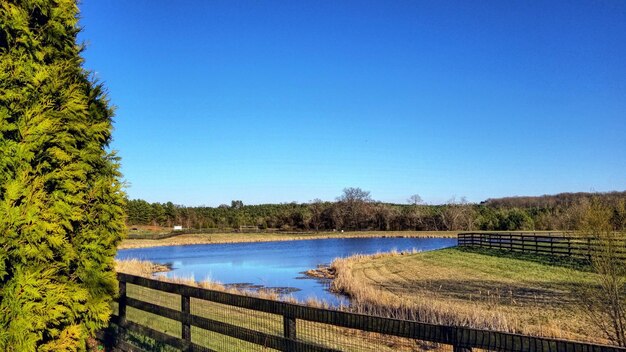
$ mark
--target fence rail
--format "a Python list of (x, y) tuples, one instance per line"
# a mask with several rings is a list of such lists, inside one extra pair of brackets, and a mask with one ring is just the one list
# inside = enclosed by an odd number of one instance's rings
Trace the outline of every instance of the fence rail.
[[(467, 232), (469, 233), (458, 233), (458, 245), (468, 247), (479, 247), (540, 254), (558, 255), (590, 260), (593, 255), (603, 253), (606, 248), (599, 240), (589, 237), (575, 236), (562, 233), (495, 233)], [(619, 258), (626, 259), (626, 236), (617, 236), (612, 239), (611, 254)]]
[[(117, 301), (117, 314), (113, 315), (108, 337), (113, 346), (122, 351), (140, 350), (131, 344), (128, 334), (142, 335), (161, 345), (166, 345), (185, 351), (249, 350), (256, 346), (260, 349), (268, 349), (282, 351), (321, 351), (363, 350), (367, 348), (376, 351), (393, 350), (404, 341), (415, 347), (417, 341), (451, 346), (453, 351), (464, 352), (480, 349), (494, 351), (525, 352), (529, 351), (626, 352), (626, 348), (553, 339), (477, 329), (423, 323), (412, 321), (393, 319), (314, 307), (234, 294), (124, 274), (119, 273), (118, 277), (120, 288), (120, 295)], [(217, 335), (212, 335), (203, 339), (205, 334), (214, 334), (247, 343), (246, 347), (231, 343), (215, 347), (212, 341)], [(203, 304), (213, 304), (223, 315), (208, 314)], [(174, 322), (165, 327), (153, 323), (160, 320)], [(323, 329), (325, 333), (312, 333), (309, 329)], [(245, 320), (230, 319), (238, 314), (243, 315)], [(151, 291), (151, 298), (146, 299), (145, 290)], [(256, 325), (250, 326), (250, 321), (256, 321)], [(165, 295), (169, 302), (162, 300)]]

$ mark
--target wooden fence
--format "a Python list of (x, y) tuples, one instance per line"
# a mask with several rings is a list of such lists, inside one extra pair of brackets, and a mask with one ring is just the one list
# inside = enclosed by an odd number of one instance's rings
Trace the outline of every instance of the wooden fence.
[[(416, 343), (433, 343), (452, 346), (454, 352), (465, 352), (477, 349), (517, 352), (535, 351), (616, 352), (626, 352), (626, 348), (593, 344), (460, 327), (439, 325), (371, 316), (239, 295), (124, 274), (118, 274), (120, 289), (117, 312), (112, 318), (112, 324), (106, 336), (111, 347), (125, 351), (142, 350), (131, 344), (131, 336), (143, 336), (160, 346), (166, 345), (185, 351), (246, 350), (313, 351), (371, 350), (375, 351), (396, 350), (402, 341), (409, 341), (415, 349)], [(246, 344), (212, 345), (217, 336), (222, 336)], [(178, 326), (165, 328), (159, 324), (155, 324), (159, 319), (170, 321)], [(220, 308), (209, 313), (202, 307), (206, 302)], [(161, 294), (179, 302), (173, 305), (162, 300)], [(310, 333), (314, 329), (325, 329), (323, 333)], [(235, 320), (237, 314), (242, 314), (246, 319)], [(142, 290), (151, 292), (149, 299), (145, 294)], [(268, 321), (276, 317), (275, 324)], [(389, 338), (395, 339), (391, 344)]]
[[(498, 233), (467, 232), (469, 233), (458, 233), (458, 246), (479, 247), (540, 254), (568, 256), (574, 258), (590, 260), (593, 255), (598, 254), (605, 253), (606, 248), (603, 243), (596, 239), (589, 237), (576, 236), (563, 233), (518, 233), (520, 232)], [(613, 237), (611, 245), (611, 254), (619, 258), (626, 260), (626, 236), (621, 235)]]

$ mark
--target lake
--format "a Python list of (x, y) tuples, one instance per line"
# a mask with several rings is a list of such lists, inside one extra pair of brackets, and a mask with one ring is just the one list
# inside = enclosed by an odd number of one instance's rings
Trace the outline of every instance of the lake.
[(328, 281), (306, 277), (302, 272), (315, 268), (321, 264), (328, 264), (337, 257), (346, 257), (356, 254), (373, 254), (379, 252), (387, 252), (395, 249), (399, 251), (415, 249), (421, 251), (435, 250), (457, 245), (457, 238), (354, 238), (334, 239), (296, 240), (292, 241), (216, 244), (157, 247), (119, 250), (117, 255), (118, 259), (136, 258), (162, 264), (171, 264), (173, 270), (164, 274), (170, 277), (194, 278), (199, 281), (208, 279), (226, 284), (246, 284), (242, 286), (262, 286), (268, 288), (289, 288), (294, 297), (302, 301), (311, 298), (323, 300), (332, 305), (348, 303), (347, 298), (327, 291)]

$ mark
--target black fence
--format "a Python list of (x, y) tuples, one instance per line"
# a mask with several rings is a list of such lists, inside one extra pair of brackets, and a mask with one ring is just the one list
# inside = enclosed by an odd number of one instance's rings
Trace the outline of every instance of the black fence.
[[(521, 233), (517, 232), (503, 233), (493, 233), (467, 232), (469, 233), (458, 233), (458, 245), (468, 247), (477, 247), (515, 251), (548, 255), (558, 255), (581, 259), (591, 259), (593, 255), (606, 253), (608, 240), (599, 240), (595, 238), (570, 235), (563, 233)], [(615, 235), (610, 240), (611, 255), (626, 260), (626, 236), (620, 235)]]
[(111, 348), (124, 351), (157, 350), (208, 351), (377, 351), (417, 351), (430, 349), (460, 351), (482, 350), (519, 352), (534, 351), (626, 352), (626, 348), (593, 344), (460, 327), (431, 324), (351, 313), (234, 294), (124, 274), (118, 274), (120, 294), (110, 327), (102, 337)]

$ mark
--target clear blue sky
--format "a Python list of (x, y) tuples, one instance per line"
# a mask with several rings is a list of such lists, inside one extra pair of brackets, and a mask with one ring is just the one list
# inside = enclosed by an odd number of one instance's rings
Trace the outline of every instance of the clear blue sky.
[(119, 151), (130, 198), (190, 205), (218, 205), (237, 198), (248, 204), (335, 199), (345, 187), (360, 187), (371, 192), (373, 199), (403, 203), (414, 192), (432, 204), (442, 202), (454, 195), (478, 202), (490, 197), (548, 194), (571, 191), (626, 190), (626, 1), (232, 1), (107, 1), (85, 0), (80, 6), (86, 64), (108, 86), (112, 103), (117, 106), (113, 148)]

